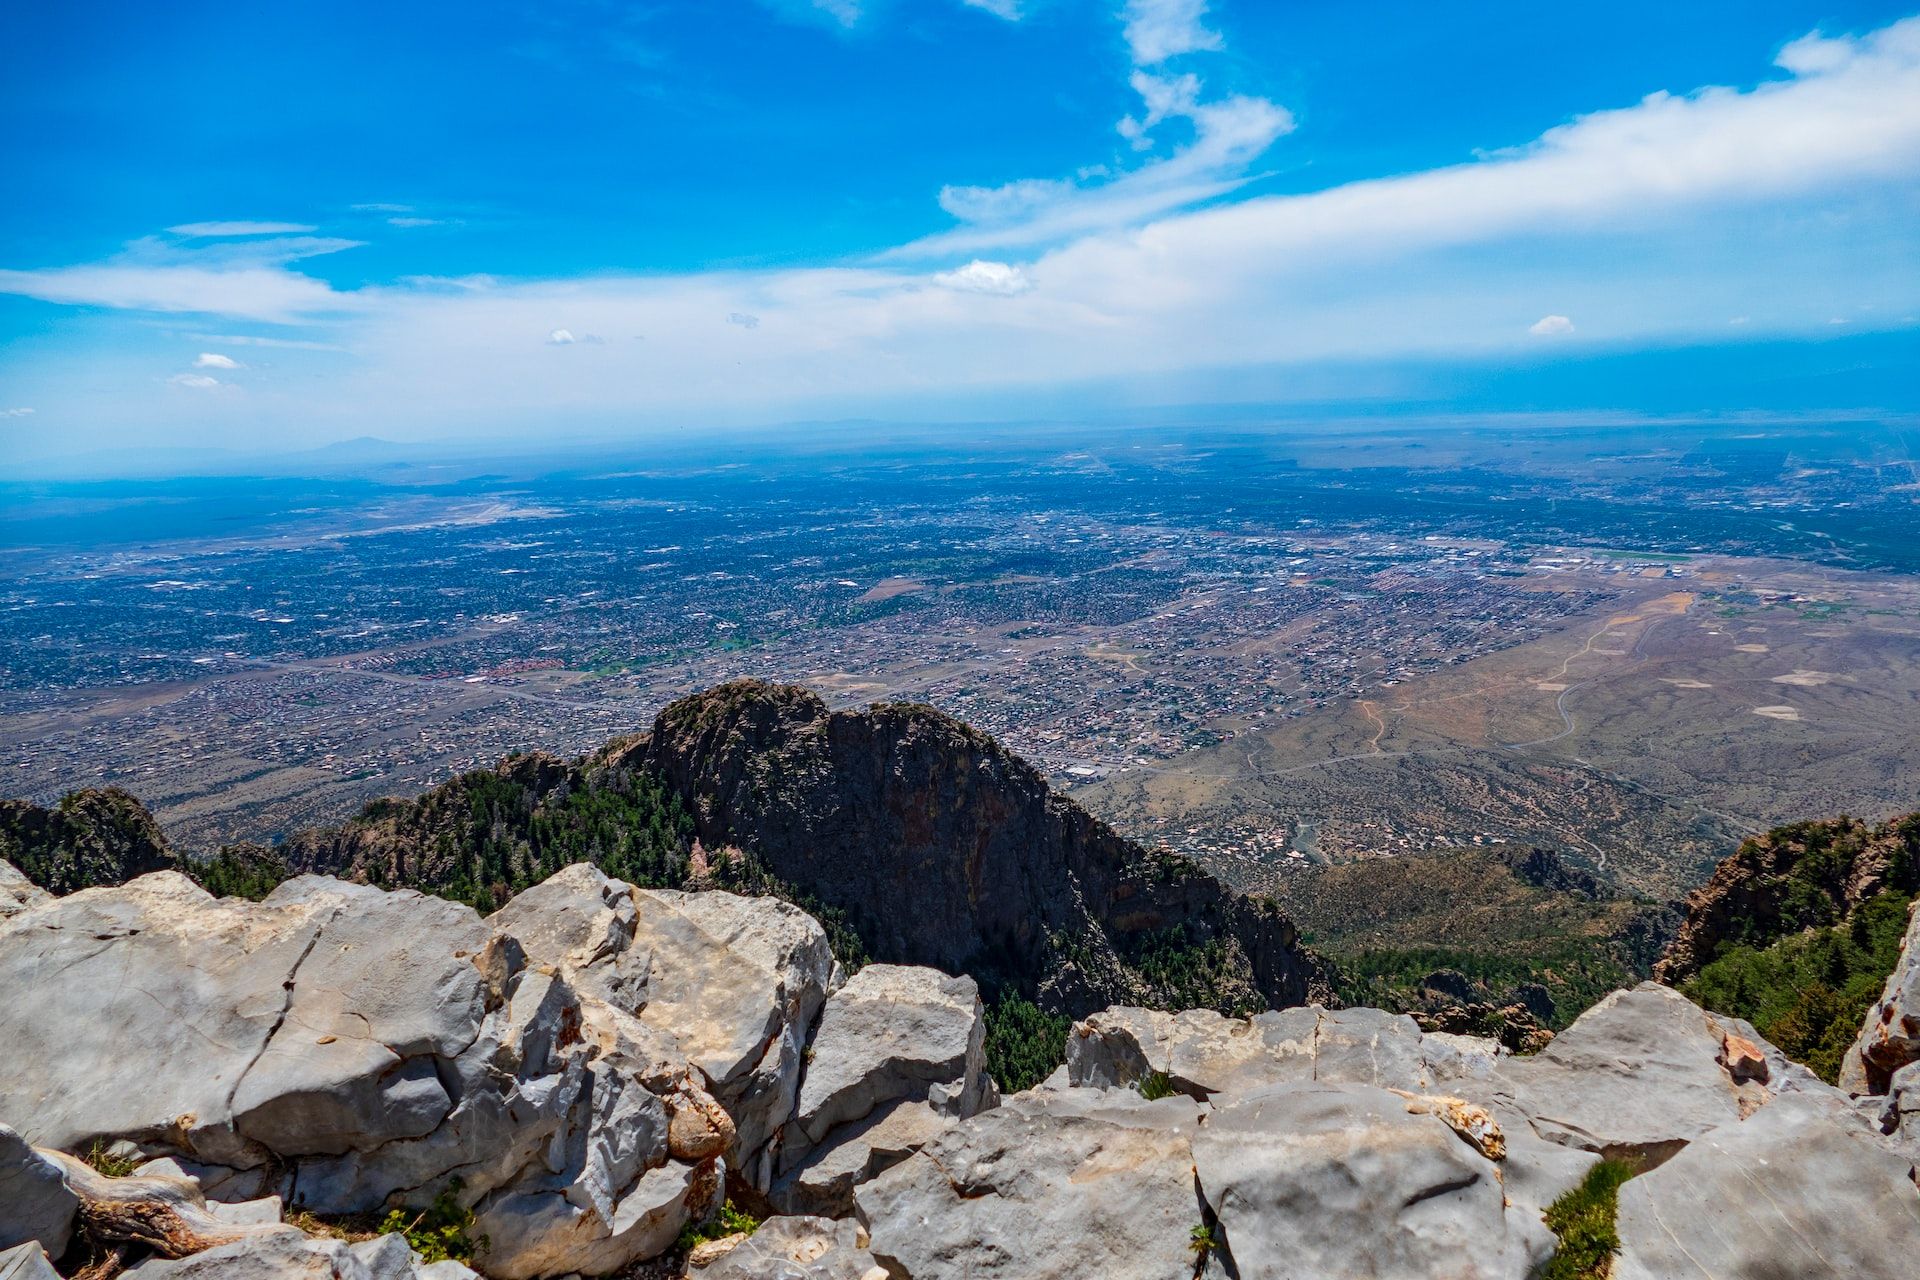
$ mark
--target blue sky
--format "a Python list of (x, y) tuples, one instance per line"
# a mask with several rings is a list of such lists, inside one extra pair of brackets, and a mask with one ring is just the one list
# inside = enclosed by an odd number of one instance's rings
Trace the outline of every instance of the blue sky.
[(1920, 295), (1920, 18), (1875, 4), (1337, 5), (1213, 0), (716, 0), (701, 4), (514, 4), (12, 5), (0, 19), (0, 153), (14, 197), (0, 206), (0, 450), (17, 458), (132, 446), (298, 447), (351, 436), (542, 439), (849, 416), (969, 418), (1226, 400), (1430, 398), (1466, 370), (1517, 369), (1536, 398), (1542, 366), (1619, 368), (1617, 406), (1677, 392), (1692, 348), (1715, 370), (1710, 410), (1809, 409), (1770, 380), (1784, 346), (1863, 378), (1820, 382), (1835, 409), (1880, 405), (1914, 356)]

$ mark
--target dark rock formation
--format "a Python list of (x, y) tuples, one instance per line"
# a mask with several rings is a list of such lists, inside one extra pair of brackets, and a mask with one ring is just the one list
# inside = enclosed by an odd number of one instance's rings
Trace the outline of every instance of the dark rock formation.
[(931, 966), (1035, 993), (1043, 1005), (1078, 1015), (1116, 1002), (1282, 1007), (1303, 1002), (1323, 982), (1318, 960), (1298, 946), (1294, 925), (1271, 903), (1239, 897), (1184, 858), (1135, 845), (1050, 788), (1038, 772), (985, 735), (929, 707), (897, 703), (832, 713), (818, 697), (800, 688), (741, 680), (674, 703), (661, 714), (652, 733), (610, 763), (634, 762), (665, 782), (691, 812), (707, 849), (739, 848), (781, 879), (847, 916), (875, 959)]

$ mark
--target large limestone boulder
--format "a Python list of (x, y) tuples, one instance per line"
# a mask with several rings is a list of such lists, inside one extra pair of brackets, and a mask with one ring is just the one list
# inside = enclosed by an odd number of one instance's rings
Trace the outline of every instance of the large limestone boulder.
[(1920, 900), (1910, 908), (1910, 921), (1895, 968), (1886, 983), (1878, 1001), (1869, 1009), (1858, 1037), (1844, 1059), (1839, 1082), (1840, 1088), (1855, 1094), (1887, 1094), (1894, 1075), (1908, 1065), (1920, 1061)]
[(1076, 1280), (1095, 1275), (1114, 1280), (1156, 1280), (1193, 1274), (1192, 1232), (1204, 1219), (1193, 1176), (1193, 1138), (1199, 1127), (1199, 1107), (1185, 1097), (1146, 1102), (1128, 1091), (1066, 1090), (1023, 1093), (958, 1125), (855, 1191), (857, 1214), (870, 1233), (869, 1251), (893, 1275), (923, 1280)]
[(1424, 1034), (1411, 1017), (1365, 1008), (1332, 1010), (1306, 1005), (1233, 1020), (1209, 1009), (1171, 1013), (1119, 1006), (1091, 1016), (1073, 1027), (1067, 1040), (1067, 1077), (1076, 1086), (1109, 1087), (1135, 1085), (1157, 1072), (1175, 1089), (1197, 1098), (1246, 1092), (1273, 1084), (1318, 1082), (1364, 1084), (1422, 1092), (1450, 1080), (1488, 1075), (1501, 1050), (1496, 1043), (1462, 1036)]
[[(1499, 1162), (1468, 1137), (1465, 1107), (1448, 1112), (1437, 1100), (1406, 1096), (1370, 1086), (1308, 1083), (1270, 1086), (1217, 1105), (1192, 1141), (1200, 1187), (1219, 1224), (1219, 1237), (1241, 1280), (1285, 1280), (1308, 1275), (1320, 1280), (1384, 1276), (1446, 1276), (1461, 1280), (1523, 1280), (1552, 1255), (1552, 1240), (1536, 1216), (1508, 1207)], [(1505, 1150), (1482, 1120), (1478, 1141), (1503, 1159)]]
[(704, 1212), (723, 1175), (707, 1115), (720, 1111), (657, 1034), (570, 984), (561, 971), (529, 965), (523, 945), (456, 903), (310, 876), (291, 880), (259, 904), (214, 899), (177, 873), (157, 873), (116, 888), (89, 890), (33, 907), (0, 930), (0, 989), (33, 995), (0, 1003), (0, 1040), (16, 1049), (0, 1082), (0, 1118), (42, 1146), (84, 1151), (95, 1140), (125, 1139), (229, 1200), (284, 1193), (291, 1205), (323, 1213), (367, 1212), (428, 1201), (457, 1182), (493, 1242), (486, 1267), (502, 1278), (612, 1269), (663, 1250), (688, 1218)]
[(16, 1131), (0, 1124), (0, 1250), (31, 1242), (37, 1244), (56, 1260), (67, 1250), (80, 1200), (66, 1185), (60, 1166), (36, 1152)]
[(773, 1203), (787, 1212), (842, 1216), (852, 1211), (851, 1188), (903, 1157), (956, 1120), (972, 1116), (996, 1098), (984, 1065), (985, 1014), (974, 981), (925, 967), (869, 965), (827, 1000), (811, 1045), (794, 1117), (788, 1125), (781, 1157), (782, 1175), (771, 1190)]
[(1537, 1056), (1505, 1059), (1488, 1080), (1461, 1090), (1526, 1116), (1537, 1136), (1564, 1146), (1656, 1165), (1709, 1131), (1740, 1120), (1782, 1093), (1824, 1088), (1806, 1069), (1788, 1061), (1746, 1022), (1708, 1013), (1670, 988), (1649, 982), (1608, 996), (1584, 1014)]
[(768, 1219), (751, 1236), (696, 1273), (703, 1280), (887, 1280), (888, 1274), (859, 1243), (856, 1223), (813, 1216), (785, 1216)]
[(1809, 1092), (1778, 1098), (1745, 1121), (1726, 1124), (1700, 1136), (1661, 1167), (1627, 1182), (1620, 1192), (1617, 1224), (1622, 1247), (1611, 1272), (1615, 1280), (1771, 1280), (1791, 1276), (1902, 1280), (1912, 1276), (1920, 1251), (1920, 1198), (1911, 1176), (1911, 1165), (1858, 1125), (1839, 1100)]
[(774, 899), (742, 897), (722, 892), (689, 893), (639, 890), (633, 895), (639, 908), (638, 937), (650, 950), (649, 999), (639, 1016), (644, 1023), (672, 1034), (732, 1117), (737, 1134), (733, 1155), (737, 1170), (757, 1187), (767, 1187), (773, 1173), (770, 1143), (794, 1109), (808, 1032), (826, 997), (835, 966), (823, 927), (800, 909)]
[(773, 1174), (772, 1141), (792, 1114), (801, 1076), (806, 1035), (826, 995), (834, 964), (824, 930), (809, 915), (784, 902), (720, 892), (690, 893), (641, 890), (609, 878), (590, 865), (578, 863), (516, 897), (490, 920), (494, 928), (516, 938), (535, 964), (553, 967), (573, 985), (649, 1028), (700, 1073), (702, 1086), (723, 1104), (733, 1129), (727, 1157), (736, 1171), (764, 1191)]

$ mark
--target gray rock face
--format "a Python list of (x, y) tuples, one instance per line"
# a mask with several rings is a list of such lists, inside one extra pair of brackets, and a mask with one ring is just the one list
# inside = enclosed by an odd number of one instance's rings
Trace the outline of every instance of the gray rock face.
[(1197, 1098), (1245, 1092), (1271, 1084), (1320, 1082), (1365, 1084), (1423, 1092), (1447, 1081), (1487, 1075), (1500, 1054), (1497, 1044), (1468, 1037), (1425, 1035), (1411, 1017), (1365, 1008), (1330, 1011), (1313, 1005), (1232, 1019), (1206, 1009), (1173, 1014), (1119, 1006), (1076, 1023), (1067, 1041), (1067, 1078), (1076, 1086), (1109, 1087), (1135, 1085), (1155, 1072), (1164, 1074), (1173, 1088)]
[(37, 1243), (50, 1257), (60, 1258), (69, 1243), (79, 1200), (66, 1186), (60, 1168), (37, 1153), (17, 1132), (0, 1124), (0, 1250), (30, 1242)]
[(10, 1248), (0, 1249), (0, 1280), (61, 1280), (39, 1244), (24, 1243)]
[(1886, 1094), (1894, 1075), (1908, 1065), (1920, 1061), (1920, 902), (1910, 909), (1910, 920), (1895, 969), (1886, 982), (1879, 1000), (1868, 1010), (1860, 1034), (1846, 1055), (1839, 1082), (1841, 1089), (1858, 1094)]
[[(1483, 1089), (1491, 1100), (1526, 1116), (1537, 1135), (1560, 1145), (1657, 1164), (1707, 1132), (1743, 1118), (1780, 1093), (1823, 1086), (1804, 1069), (1789, 1063), (1745, 1022), (1709, 1014), (1669, 988), (1646, 982), (1633, 989), (1614, 993), (1586, 1012), (1538, 1056), (1503, 1060)], [(1723, 1062), (1730, 1035), (1759, 1051), (1761, 1067), (1736, 1073)]]
[(52, 896), (28, 880), (26, 876), (10, 863), (0, 859), (0, 924), (20, 912), (49, 900)]
[(1508, 1208), (1498, 1166), (1436, 1116), (1419, 1110), (1400, 1095), (1366, 1085), (1276, 1085), (1238, 1097), (1214, 1110), (1192, 1142), (1199, 1182), (1242, 1280), (1289, 1280), (1293, 1277), (1446, 1276), (1464, 1280), (1522, 1280), (1552, 1254), (1552, 1239), (1537, 1219)]
[(705, 1280), (887, 1280), (887, 1273), (858, 1242), (858, 1229), (852, 1221), (806, 1216), (787, 1216), (768, 1219), (750, 1237), (698, 1273)]
[(179, 1260), (149, 1259), (125, 1273), (140, 1280), (396, 1280), (480, 1280), (474, 1271), (454, 1261), (425, 1265), (397, 1234), (351, 1246), (339, 1240), (308, 1237), (293, 1227), (207, 1250)]
[(851, 1187), (896, 1162), (953, 1122), (975, 1114), (994, 1097), (984, 1069), (984, 1011), (972, 978), (951, 978), (932, 969), (877, 964), (866, 967), (827, 1000), (812, 1045), (796, 1109), (781, 1156), (781, 1175), (770, 1192), (773, 1203), (787, 1212), (842, 1216), (852, 1211)]
[(1725, 1125), (1703, 1136), (1659, 1168), (1629, 1181), (1620, 1191), (1617, 1223), (1623, 1247), (1611, 1273), (1616, 1280), (1773, 1280), (1789, 1276), (1859, 1277), (1863, 1280), (1905, 1280), (1920, 1257), (1920, 1200), (1911, 1177), (1911, 1165), (1848, 1120), (1839, 1101), (1808, 1093), (1778, 1098), (1744, 1121)]
[(825, 998), (834, 963), (823, 928), (806, 913), (778, 900), (712, 892), (698, 894), (640, 890), (633, 895), (639, 912), (637, 939), (650, 950), (649, 1000), (639, 1016), (645, 1024), (672, 1035), (733, 1119), (737, 1135), (731, 1157), (735, 1168), (758, 1188), (769, 1185), (773, 1173), (770, 1141), (793, 1112), (808, 1031)]
[(456, 1178), (493, 1244), (487, 1268), (503, 1278), (612, 1270), (666, 1248), (688, 1217), (704, 1213), (723, 1176), (718, 1155), (730, 1132), (701, 1146), (699, 1117), (723, 1115), (659, 1034), (569, 982), (566, 967), (530, 968), (523, 944), (455, 903), (309, 876), (290, 881), (260, 904), (213, 899), (178, 874), (161, 872), (113, 889), (90, 890), (33, 907), (0, 929), (0, 989), (57, 992), (59, 996), (0, 1004), (0, 1040), (19, 1047), (18, 1068), (0, 1075), (0, 1117), (43, 1146), (84, 1150), (95, 1139), (127, 1138), (227, 1200), (284, 1194), (292, 1205), (331, 1214), (427, 1202)]
[(891, 1274), (919, 1280), (1081, 1280), (1086, 1276), (1155, 1280), (1192, 1274), (1194, 1257), (1189, 1244), (1203, 1214), (1193, 1177), (1193, 1136), (1198, 1128), (1196, 1104), (1183, 1098), (1146, 1102), (1121, 1091), (1070, 1090), (1020, 1095), (959, 1125), (855, 1191), (857, 1213), (870, 1232), (870, 1252)]

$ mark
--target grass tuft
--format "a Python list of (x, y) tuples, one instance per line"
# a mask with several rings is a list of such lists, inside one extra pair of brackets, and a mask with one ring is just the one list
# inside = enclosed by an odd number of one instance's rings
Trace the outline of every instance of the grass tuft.
[(1616, 1226), (1618, 1189), (1638, 1171), (1632, 1162), (1606, 1158), (1589, 1170), (1582, 1182), (1559, 1197), (1545, 1211), (1544, 1220), (1559, 1242), (1556, 1252), (1543, 1274), (1543, 1280), (1605, 1280), (1610, 1273), (1612, 1259), (1620, 1247)]

